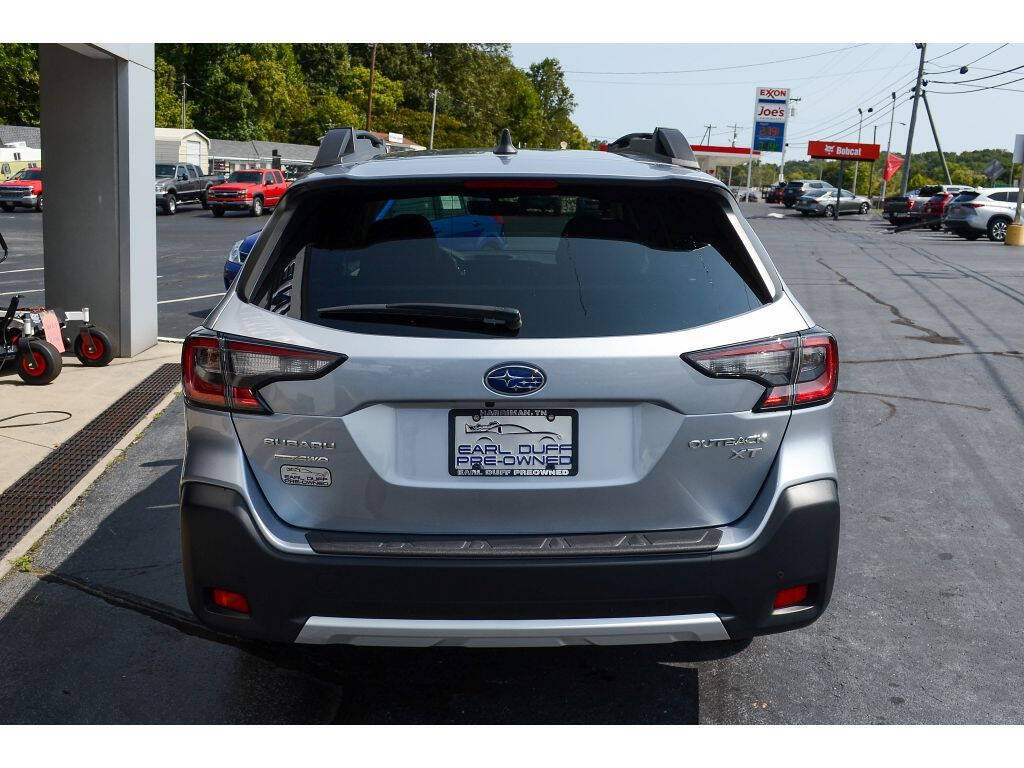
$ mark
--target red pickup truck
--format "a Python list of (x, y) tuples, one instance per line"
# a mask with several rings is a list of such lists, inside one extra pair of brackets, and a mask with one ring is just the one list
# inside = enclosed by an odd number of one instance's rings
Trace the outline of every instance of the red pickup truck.
[(25, 207), (39, 211), (43, 211), (42, 168), (26, 168), (14, 175), (11, 179), (0, 183), (0, 208), (6, 212), (11, 212), (16, 207)]
[(260, 216), (265, 210), (273, 208), (278, 204), (288, 185), (281, 171), (274, 169), (252, 169), (232, 172), (225, 182), (212, 187), (207, 195), (207, 202), (215, 217), (221, 217), (229, 210), (248, 212), (249, 216)]

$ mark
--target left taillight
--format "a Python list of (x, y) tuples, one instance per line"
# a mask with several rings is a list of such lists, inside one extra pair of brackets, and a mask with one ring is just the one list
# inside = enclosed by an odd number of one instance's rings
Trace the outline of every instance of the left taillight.
[(260, 388), (274, 381), (316, 379), (346, 360), (345, 355), (203, 335), (185, 338), (182, 353), (183, 386), (187, 400), (192, 404), (238, 411), (268, 413), (269, 409), (258, 394)]
[(705, 375), (714, 378), (741, 378), (759, 382), (766, 390), (753, 410), (761, 411), (821, 404), (832, 398), (836, 390), (838, 374), (838, 348), (835, 338), (826, 331), (815, 329), (806, 333), (682, 354), (682, 359)]

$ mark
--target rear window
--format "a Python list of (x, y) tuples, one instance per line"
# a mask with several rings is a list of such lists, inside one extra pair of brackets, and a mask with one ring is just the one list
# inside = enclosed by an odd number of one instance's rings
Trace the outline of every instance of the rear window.
[(516, 335), (521, 338), (589, 337), (667, 332), (705, 324), (750, 311), (770, 301), (769, 293), (725, 212), (725, 203), (714, 194), (678, 190), (581, 186), (532, 189), (478, 186), (432, 187), (429, 192), (389, 191), (358, 194), (351, 189), (314, 190), (297, 197), (250, 300), (265, 308), (318, 324), (360, 333), (440, 337), (477, 337), (477, 332), (378, 319), (370, 321), (320, 315), (328, 307), (405, 303), (485, 306), (518, 309), (523, 323)]
[(958, 202), (958, 203), (970, 201), (978, 197), (980, 193), (973, 191), (967, 192), (961, 192), (954, 198), (952, 202)]

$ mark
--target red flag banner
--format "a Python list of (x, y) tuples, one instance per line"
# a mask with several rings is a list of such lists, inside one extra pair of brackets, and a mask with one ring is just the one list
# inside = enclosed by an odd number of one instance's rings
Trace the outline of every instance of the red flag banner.
[(884, 178), (887, 183), (898, 170), (902, 167), (904, 160), (901, 156), (890, 154), (887, 156), (884, 173)]

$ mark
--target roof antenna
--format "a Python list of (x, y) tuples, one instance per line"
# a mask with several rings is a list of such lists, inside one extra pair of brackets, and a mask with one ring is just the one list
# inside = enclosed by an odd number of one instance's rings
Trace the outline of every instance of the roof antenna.
[(510, 131), (508, 128), (503, 128), (501, 136), (498, 145), (494, 148), (493, 153), (497, 155), (512, 155), (517, 154), (518, 151), (513, 143)]

